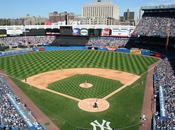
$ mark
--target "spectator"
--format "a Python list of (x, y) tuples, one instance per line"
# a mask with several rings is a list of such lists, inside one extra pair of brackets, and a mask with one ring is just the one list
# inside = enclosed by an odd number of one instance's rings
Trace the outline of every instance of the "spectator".
[(133, 33), (135, 35), (140, 36), (138, 35), (147, 36), (153, 36), (166, 37), (167, 35), (168, 32), (170, 36), (171, 37), (175, 37), (175, 18), (168, 17), (170, 18), (159, 16), (161, 17), (156, 17), (144, 15), (143, 16)]
[(123, 38), (109, 37), (96, 37), (94, 38), (90, 38), (89, 42), (88, 40), (88, 45), (96, 46), (97, 47), (112, 46), (118, 46), (122, 47), (126, 45), (129, 40), (128, 38)]
[[(165, 101), (165, 106), (164, 104), (165, 110), (166, 118), (162, 119), (158, 115), (160, 114), (156, 114), (157, 116), (156, 120), (157, 130), (175, 130), (175, 92), (175, 77), (174, 73), (173, 66), (167, 58), (164, 58), (155, 68), (154, 75), (154, 79), (155, 95), (159, 94), (158, 93), (159, 86), (162, 86), (163, 90), (164, 99)], [(158, 101), (159, 103), (159, 100)]]

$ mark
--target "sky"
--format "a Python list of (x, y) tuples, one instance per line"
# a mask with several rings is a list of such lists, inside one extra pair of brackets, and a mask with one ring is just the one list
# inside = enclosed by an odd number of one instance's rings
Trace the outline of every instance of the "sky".
[[(81, 15), (82, 13), (82, 6), (87, 3), (93, 2), (95, 0), (0, 0), (0, 18), (18, 18), (24, 16), (25, 16), (28, 14), (31, 16), (41, 16), (48, 17), (49, 12), (57, 11), (60, 12), (66, 11)], [(120, 10), (120, 15), (123, 15), (123, 12), (129, 9), (136, 12), (136, 14), (138, 14), (139, 8), (142, 6), (152, 5), (175, 4), (175, 0), (112, 0), (113, 3), (119, 6)]]

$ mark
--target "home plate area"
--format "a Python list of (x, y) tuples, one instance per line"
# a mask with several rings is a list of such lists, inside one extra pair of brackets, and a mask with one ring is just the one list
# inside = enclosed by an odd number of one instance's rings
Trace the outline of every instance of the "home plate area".
[(78, 104), (79, 108), (85, 111), (90, 112), (100, 112), (104, 111), (108, 109), (110, 105), (109, 104), (106, 100), (102, 99), (90, 98), (89, 99), (85, 99), (80, 101)]

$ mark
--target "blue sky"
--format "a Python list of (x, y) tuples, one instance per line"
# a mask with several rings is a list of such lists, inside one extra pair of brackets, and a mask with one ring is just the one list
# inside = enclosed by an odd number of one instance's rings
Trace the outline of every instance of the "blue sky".
[[(48, 13), (51, 12), (56, 11), (60, 12), (65, 11), (71, 12), (70, 11), (81, 15), (82, 9), (83, 4), (92, 2), (94, 0), (1, 0), (0, 5), (0, 18), (15, 18), (23, 16), (26, 16), (26, 14), (30, 14), (32, 16), (43, 16), (48, 17)], [(130, 10), (138, 12), (138, 11), (141, 6), (150, 5), (170, 4), (175, 4), (175, 0), (112, 0), (113, 2), (114, 3), (118, 5), (120, 9), (120, 14), (121, 14), (129, 8)]]

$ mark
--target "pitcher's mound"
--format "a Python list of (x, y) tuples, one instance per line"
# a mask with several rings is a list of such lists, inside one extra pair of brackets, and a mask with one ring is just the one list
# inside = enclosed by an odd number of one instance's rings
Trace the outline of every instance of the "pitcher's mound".
[(85, 111), (90, 112), (100, 112), (104, 111), (108, 109), (110, 105), (109, 104), (106, 100), (102, 99), (90, 98), (89, 99), (85, 99), (80, 101), (78, 104), (79, 108)]
[(91, 88), (93, 85), (89, 83), (85, 83), (87, 82), (80, 84), (79, 86), (82, 88)]

